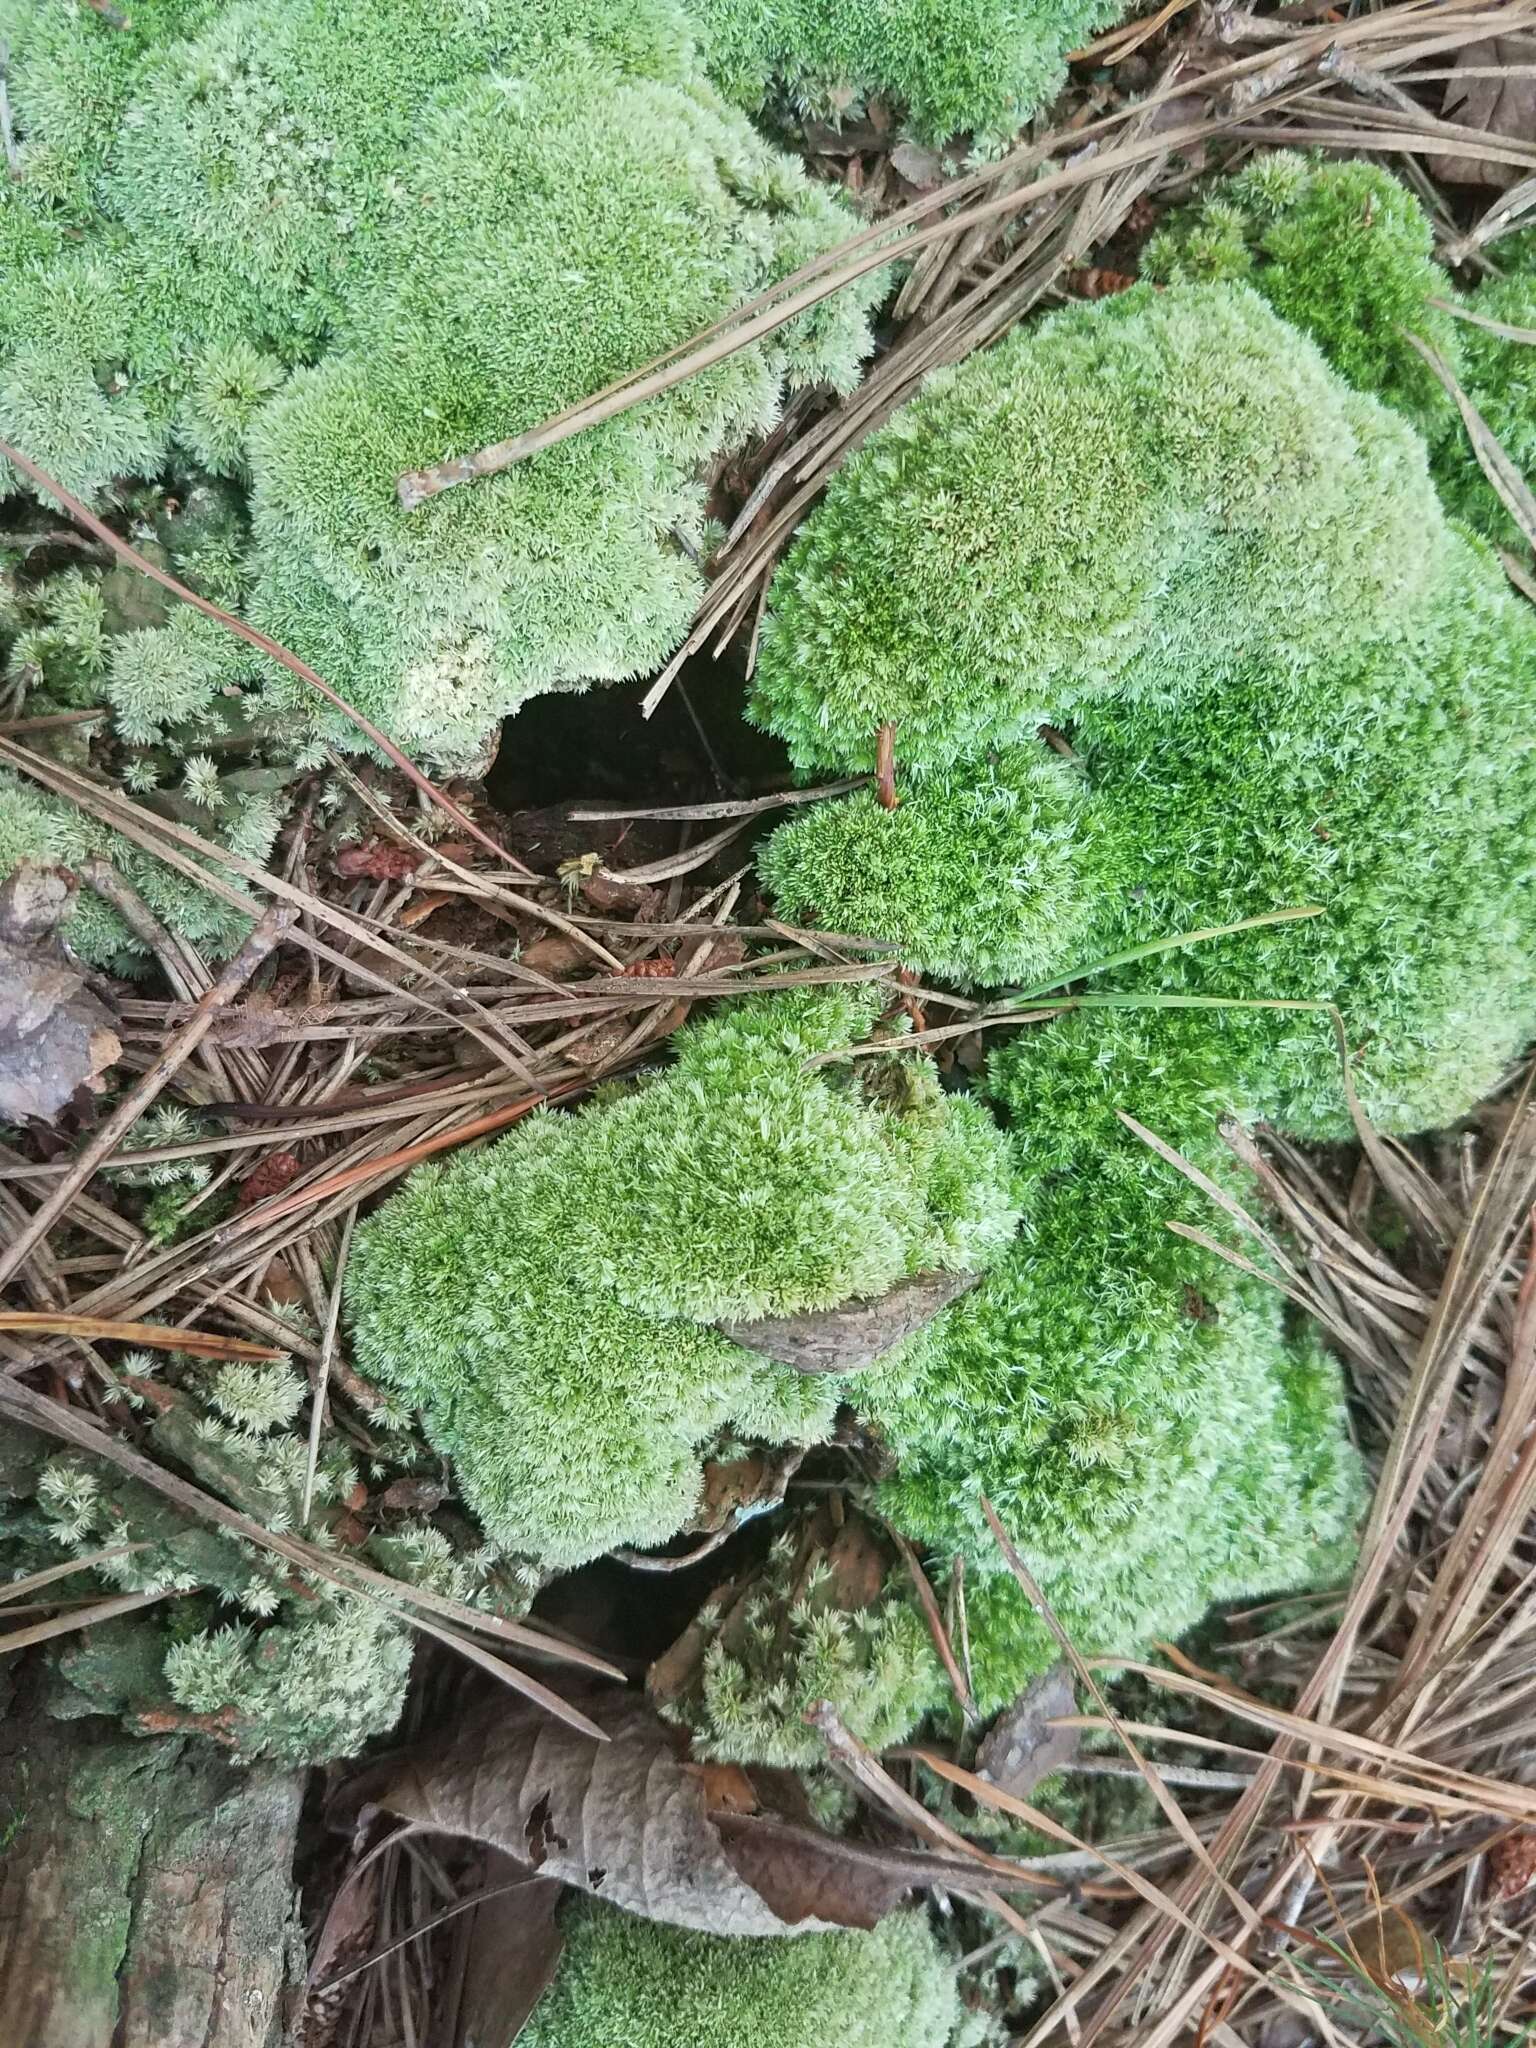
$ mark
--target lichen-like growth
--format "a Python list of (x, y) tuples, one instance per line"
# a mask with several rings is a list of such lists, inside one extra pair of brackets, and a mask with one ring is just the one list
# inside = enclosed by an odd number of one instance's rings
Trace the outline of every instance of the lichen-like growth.
[[(19, 169), (0, 205), (18, 256), (0, 312), (0, 429), (72, 489), (90, 496), (169, 467), (248, 483), (255, 531), (243, 568), (248, 615), (284, 639), (405, 746), (453, 766), (473, 762), (497, 721), (532, 692), (636, 674), (677, 640), (695, 606), (707, 465), (774, 421), (785, 384), (851, 383), (868, 342), (865, 310), (882, 285), (874, 278), (645, 408), (493, 478), (405, 512), (396, 477), (516, 433), (706, 326), (847, 232), (841, 206), (712, 94), (676, 0), (552, 0), (511, 8), (464, 7), (455, 0), (289, 0), (156, 7), (131, 39), (91, 11), (5, 0)], [(213, 703), (220, 680), (159, 644), (112, 696), (126, 731), (180, 721)], [(267, 682), (291, 729), (356, 745), (356, 731), (275, 671)]]
[[(403, 1703), (413, 1649), (411, 1630), (393, 1604), (341, 1589), (323, 1575), (296, 1571), (275, 1555), (185, 1516), (156, 1493), (69, 1454), (49, 1458), (4, 1489), (23, 1501), (0, 1520), (0, 1553), (11, 1573), (72, 1556), (95, 1559), (90, 1574), (107, 1591), (181, 1596), (147, 1614), (121, 1619), (64, 1644), (59, 1665), (82, 1711), (116, 1713), (137, 1733), (184, 1729), (208, 1735), (238, 1760), (305, 1764), (347, 1756), (394, 1725)], [(158, 1452), (275, 1533), (298, 1527), (307, 1461), (307, 1432), (296, 1426), (307, 1386), (291, 1368), (230, 1365), (216, 1372), (198, 1400), (154, 1386), (152, 1439)], [(458, 1558), (438, 1529), (417, 1523), (379, 1539), (375, 1560), (399, 1577), (478, 1604), (487, 1598), (486, 1554)], [(358, 1481), (347, 1458), (328, 1450), (317, 1467), (309, 1538), (329, 1546), (333, 1524)]]
[(692, 1754), (706, 1759), (805, 1769), (825, 1762), (825, 1745), (806, 1718), (817, 1702), (828, 1701), (856, 1738), (878, 1751), (900, 1741), (951, 1693), (932, 1636), (900, 1567), (892, 1575), (893, 1554), (855, 1513), (837, 1520), (825, 1509), (778, 1532), (760, 1571), (714, 1595), (683, 1637), (652, 1671), (662, 1713), (689, 1727)]
[(832, 119), (878, 95), (902, 111), (914, 132), (936, 144), (966, 130), (985, 143), (1004, 140), (1057, 92), (1066, 77), (1066, 54), (1124, 11), (1121, 0), (887, 0), (880, 7), (853, 0), (689, 0), (703, 28), (709, 67), (726, 94), (755, 109), (777, 85), (799, 110)]
[(645, 1921), (596, 1903), (580, 1903), (564, 1914), (565, 1945), (554, 1981), (526, 2024), (526, 2048), (771, 2048), (944, 2048), (961, 2016), (953, 1976), (924, 1920), (914, 1913), (891, 1914), (869, 1933), (850, 1931), (788, 1938), (726, 1939)]
[(1236, 677), (1259, 657), (1286, 675), (1385, 629), (1441, 562), (1449, 543), (1428, 492), (1422, 444), (1400, 420), (1332, 377), (1318, 353), (1245, 289), (1185, 286), (1068, 310), (935, 377), (842, 470), (777, 573), (758, 671), (753, 713), (786, 741), (799, 770), (872, 768), (878, 727), (894, 722), (902, 767), (927, 772), (1024, 738), (1111, 693), (1164, 708)]
[(1280, 316), (1313, 338), (1336, 371), (1357, 389), (1382, 398), (1427, 432), (1442, 429), (1448, 407), (1443, 388), (1406, 336), (1417, 335), (1454, 363), (1464, 328), (1431, 300), (1447, 296), (1449, 279), (1434, 259), (1432, 227), (1417, 199), (1400, 181), (1376, 164), (1350, 160), (1326, 162), (1293, 151), (1257, 157), (1172, 220), (1148, 244), (1141, 263), (1144, 276), (1168, 282), (1241, 282), (1253, 284)]
[(1024, 1224), (1014, 1245), (977, 1288), (903, 1353), (861, 1377), (857, 1399), (888, 1435), (901, 1467), (880, 1495), (891, 1520), (940, 1558), (965, 1555), (968, 1635), (979, 1701), (997, 1707), (1060, 1652), (1004, 1565), (979, 1504), (988, 1495), (1080, 1648), (1122, 1655), (1186, 1630), (1213, 1601), (1325, 1580), (1342, 1569), (1362, 1487), (1344, 1423), (1339, 1373), (1314, 1341), (1283, 1330), (1279, 1297), (1168, 1231), (1170, 1219), (1207, 1227), (1210, 1204), (1115, 1120), (1123, 1107), (1219, 1179), (1229, 1178), (1212, 1117), (1225, 1098), (1219, 1054), (1187, 1013), (1090, 1012), (1026, 1032), (991, 1060), (989, 1085), (1008, 1114), (1027, 1188)]
[(359, 1361), (421, 1405), (428, 1436), (454, 1459), (464, 1495), (496, 1542), (568, 1566), (620, 1544), (655, 1544), (679, 1530), (698, 1500), (701, 1449), (731, 1424), (769, 1440), (813, 1442), (831, 1425), (837, 1383), (798, 1375), (728, 1341), (712, 1324), (826, 1307), (883, 1292), (907, 1274), (939, 1268), (976, 1270), (1006, 1242), (1017, 1216), (1005, 1147), (988, 1120), (930, 1087), (882, 1101), (877, 1068), (810, 1067), (807, 1060), (867, 1033), (875, 1001), (857, 990), (749, 1001), (679, 1035), (676, 1064), (639, 1089), (573, 1116), (539, 1116), (491, 1148), (423, 1172), (360, 1230), (347, 1281)]

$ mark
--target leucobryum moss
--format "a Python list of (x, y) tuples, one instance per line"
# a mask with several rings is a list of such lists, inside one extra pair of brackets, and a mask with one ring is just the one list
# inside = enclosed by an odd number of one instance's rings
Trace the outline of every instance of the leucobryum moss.
[(1025, 1189), (1025, 1218), (1015, 1242), (975, 1289), (901, 1353), (860, 1376), (856, 1400), (886, 1434), (901, 1464), (878, 1498), (893, 1523), (940, 1558), (964, 1555), (968, 1631), (979, 1702), (995, 1708), (1060, 1652), (1008, 1571), (979, 1505), (986, 1493), (1081, 1650), (1126, 1655), (1187, 1629), (1215, 1601), (1325, 1582), (1345, 1568), (1363, 1481), (1346, 1431), (1340, 1373), (1313, 1338), (1285, 1328), (1280, 1296), (1168, 1230), (1170, 1219), (1209, 1228), (1210, 1203), (1116, 1120), (1123, 1107), (1218, 1180), (1231, 1178), (1214, 1120), (1233, 1100), (1220, 1054), (1187, 1012), (1096, 1011), (1029, 1029), (991, 1058), (987, 1083), (1009, 1123)]
[(360, 1229), (347, 1283), (359, 1363), (419, 1404), (428, 1438), (454, 1460), (463, 1495), (496, 1543), (565, 1567), (623, 1545), (657, 1544), (683, 1527), (699, 1499), (702, 1452), (729, 1427), (770, 1441), (813, 1442), (827, 1433), (840, 1395), (837, 1382), (799, 1375), (729, 1341), (713, 1324), (818, 1308), (880, 1293), (915, 1271), (979, 1268), (1005, 1244), (1018, 1215), (1002, 1136), (978, 1105), (951, 1102), (928, 1073), (883, 1100), (875, 1067), (808, 1066), (807, 1059), (865, 1036), (878, 1008), (873, 996), (850, 990), (750, 1000), (678, 1035), (676, 1063), (641, 1087), (577, 1114), (533, 1117), (500, 1142), (441, 1168), (427, 1167)]
[(928, 773), (1016, 740), (1110, 693), (1165, 708), (1237, 671), (1261, 650), (1277, 671), (1299, 674), (1320, 657), (1387, 627), (1445, 552), (1444, 523), (1427, 514), (1423, 447), (1401, 421), (1333, 378), (1319, 354), (1245, 289), (1189, 286), (1158, 294), (1139, 288), (1097, 305), (1069, 309), (936, 376), (841, 471), (776, 574), (757, 675), (753, 714), (786, 741), (798, 770), (872, 768), (878, 726), (893, 721), (902, 768)]
[[(493, 478), (404, 512), (395, 495), (396, 476), (515, 434), (706, 326), (848, 232), (849, 214), (705, 83), (687, 16), (670, 0), (546, 0), (511, 8), (466, 7), (456, 0), (294, 0), (149, 6), (131, 38), (90, 9), (0, 0), (20, 172), (0, 192), (0, 245), (15, 252), (0, 313), (0, 430), (71, 489), (89, 496), (170, 467), (242, 479), (252, 498), (246, 609), (412, 751), (453, 766), (471, 763), (498, 720), (531, 693), (640, 673), (676, 643), (697, 601), (707, 464), (774, 421), (786, 384), (850, 385), (869, 342), (865, 310), (882, 285), (876, 277), (650, 405)], [(269, 682), (295, 737), (357, 738), (275, 673)], [(186, 716), (144, 691), (139, 716)]]
[(1150, 240), (1142, 256), (1142, 274), (1160, 282), (1243, 282), (1252, 284), (1281, 317), (1310, 335), (1346, 382), (1391, 404), (1427, 433), (1443, 426), (1448, 401), (1438, 380), (1407, 337), (1418, 336), (1455, 364), (1465, 326), (1431, 301), (1447, 297), (1450, 280), (1434, 259), (1432, 226), (1414, 194), (1380, 165), (1350, 160), (1329, 162), (1286, 150), (1254, 158), (1235, 174), (1216, 183)]
[[(1523, 740), (1536, 658), (1536, 626), (1489, 555), (1444, 520), (1418, 439), (1385, 409), (1346, 390), (1303, 341), (1241, 287), (1175, 287), (1051, 323), (953, 374), (868, 444), (790, 554), (766, 642), (758, 709), (809, 766), (863, 766), (876, 722), (896, 718), (901, 805), (888, 813), (865, 791), (781, 826), (762, 852), (762, 872), (786, 914), (892, 939), (912, 965), (963, 985), (1040, 987), (1135, 948), (1287, 908), (1318, 907), (1321, 915), (1167, 951), (1094, 979), (1097, 991), (1339, 1006), (1364, 1106), (1385, 1127), (1410, 1131), (1453, 1120), (1493, 1086), (1536, 1022), (1535, 769)], [(1231, 1083), (1257, 1112), (1302, 1135), (1340, 1136), (1350, 1129), (1334, 1031), (1325, 1010), (1236, 1008), (1202, 1013)], [(1291, 445), (1290, 483), (1269, 491), (1247, 468), (1254, 447)], [(1101, 450), (1140, 438), (1157, 459), (1101, 477)], [(1066, 728), (1076, 760), (1059, 761), (1032, 732), (1040, 717)], [(1123, 364), (1160, 363), (1162, 407)], [(1103, 501), (1108, 529), (1076, 527), (1074, 505)], [(1169, 530), (1133, 533), (1154, 503), (1166, 507)], [(1230, 573), (1220, 595), (1202, 577), (1225, 557)], [(1238, 519), (1251, 484), (1265, 505)]]
[(1536, 325), (1536, 239), (1519, 234), (1489, 247), (1490, 270), (1471, 292), (1459, 292), (1433, 254), (1433, 227), (1415, 195), (1380, 166), (1355, 161), (1327, 162), (1289, 151), (1256, 158), (1212, 187), (1150, 240), (1143, 255), (1142, 274), (1161, 281), (1239, 280), (1251, 283), (1283, 317), (1313, 337), (1340, 375), (1401, 411), (1428, 438), (1434, 477), (1448, 509), (1497, 542), (1520, 547), (1525, 539), (1484, 474), (1456, 407), (1409, 337), (1432, 345), (1524, 476), (1536, 469), (1536, 368), (1529, 345), (1454, 314), (1452, 302), (1483, 320), (1529, 330)]
[(803, 114), (835, 119), (878, 95), (897, 110), (920, 137), (938, 144), (965, 130), (984, 142), (1004, 140), (1057, 93), (1066, 76), (1066, 54), (1124, 11), (1121, 0), (889, 0), (877, 8), (859, 0), (689, 0), (703, 31), (709, 68), (725, 94), (754, 109), (779, 90)]
[(921, 1914), (892, 1913), (872, 1930), (734, 1940), (675, 1928), (583, 1900), (562, 1913), (565, 1943), (553, 1983), (535, 2008), (523, 2036), (528, 2048), (826, 2048), (946, 2048), (962, 2016), (953, 1975)]

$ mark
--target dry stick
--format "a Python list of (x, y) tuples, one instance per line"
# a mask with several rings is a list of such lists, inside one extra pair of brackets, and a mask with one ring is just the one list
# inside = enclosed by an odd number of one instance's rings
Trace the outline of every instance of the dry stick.
[(1536, 550), (1536, 496), (1486, 421), (1460, 385), (1443, 357), (1420, 337), (1405, 329), (1400, 331), (1426, 363), (1456, 405), (1479, 464), (1492, 488), (1530, 545)]
[(272, 638), (203, 597), (140, 554), (34, 461), (0, 438), (0, 453), (64, 508), (75, 521), (129, 565), (288, 670), (319, 693), (365, 735), (407, 779), (481, 845), (532, 880), (534, 874), (486, 832), (427, 777), (380, 729), (346, 702), (314, 669)]
[(321, 1347), (321, 1355), (312, 1398), (312, 1413), (300, 1519), (300, 1526), (307, 1526), (310, 1517), (326, 1403), (336, 1340), (343, 1287), (356, 1211), (355, 1205), (348, 1212), (343, 1224)]
[(148, 1071), (97, 1132), (63, 1180), (43, 1202), (14, 1242), (0, 1251), (0, 1287), (9, 1279), (35, 1247), (64, 1215), (72, 1201), (134, 1123), (146, 1111), (207, 1034), (218, 1012), (234, 999), (281, 938), (292, 919), (292, 912), (280, 906), (271, 907)]
[(6, 1312), (0, 1312), (0, 1331), (55, 1335), (120, 1342), (148, 1349), (178, 1350), (194, 1356), (227, 1361), (276, 1362), (287, 1356), (285, 1352), (216, 1334), (127, 1320), (114, 1320), (63, 1312)]
[(869, 778), (857, 776), (811, 788), (782, 791), (754, 798), (721, 800), (696, 804), (645, 808), (594, 805), (570, 807), (565, 814), (570, 822), (604, 822), (634, 820), (690, 822), (754, 816), (773, 809), (815, 802), (842, 795), (862, 786)]
[(171, 1598), (182, 1597), (186, 1589), (166, 1588), (158, 1590), (111, 1597), (83, 1609), (77, 1609), (49, 1620), (0, 1635), (0, 1655), (20, 1650), (50, 1639), (123, 1616)]

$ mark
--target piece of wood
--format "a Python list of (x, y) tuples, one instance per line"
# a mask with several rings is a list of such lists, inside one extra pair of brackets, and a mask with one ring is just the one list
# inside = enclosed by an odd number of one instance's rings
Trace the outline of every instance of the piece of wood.
[(248, 2048), (289, 2048), (291, 1992), (300, 1951), (292, 1867), (304, 1783), (303, 1774), (231, 1765), (211, 1744), (166, 1737), (145, 1740), (120, 1733), (105, 1719), (56, 1720), (47, 1711), (47, 1673), (41, 1663), (28, 1672), (0, 1734), (0, 2035), (20, 2048)]
[(881, 1297), (848, 1302), (833, 1309), (743, 1322), (720, 1322), (716, 1327), (729, 1339), (747, 1349), (764, 1354), (809, 1375), (840, 1374), (866, 1367), (931, 1322), (945, 1307), (976, 1284), (980, 1275), (937, 1272), (920, 1275), (902, 1282)]

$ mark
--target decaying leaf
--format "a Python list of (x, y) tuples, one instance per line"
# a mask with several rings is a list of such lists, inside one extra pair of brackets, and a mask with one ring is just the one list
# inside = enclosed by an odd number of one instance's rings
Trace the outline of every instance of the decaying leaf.
[(932, 1321), (946, 1306), (977, 1283), (978, 1274), (928, 1273), (900, 1282), (882, 1297), (849, 1302), (829, 1310), (718, 1325), (723, 1334), (743, 1347), (771, 1357), (805, 1374), (841, 1374), (869, 1365)]
[(979, 1747), (976, 1773), (1013, 1797), (1026, 1798), (1043, 1780), (1072, 1763), (1079, 1753), (1079, 1730), (1051, 1726), (1055, 1718), (1075, 1714), (1076, 1704), (1071, 1669), (1062, 1661), (1032, 1681), (997, 1720)]
[(940, 1876), (923, 1857), (875, 1852), (771, 1813), (741, 1813), (739, 1796), (722, 1797), (719, 1780), (688, 1760), (684, 1737), (665, 1726), (645, 1700), (618, 1690), (592, 1688), (574, 1702), (611, 1737), (601, 1746), (519, 1702), (509, 1707), (502, 1699), (413, 1751), (384, 1761), (352, 1781), (344, 1796), (346, 1812), (370, 1802), (395, 1815), (489, 1844), (545, 1878), (556, 1878), (647, 1917), (716, 1934), (761, 1936), (874, 1925), (915, 1886)]
[(100, 1093), (103, 1073), (121, 1054), (110, 1010), (90, 989), (54, 934), (73, 898), (74, 884), (60, 871), (21, 863), (0, 888), (0, 1121), (55, 1120), (81, 1086)]
[[(1498, 138), (1526, 144), (1536, 132), (1536, 36), (1513, 34), (1462, 46), (1443, 97), (1444, 118)], [(1513, 185), (1521, 175), (1519, 167), (1470, 153), (1440, 159), (1439, 174), (1448, 182), (1502, 188)]]
[(466, 1958), (455, 2048), (512, 2048), (554, 1975), (565, 1942), (555, 1915), (564, 1888), (554, 1880), (528, 1875), (511, 1857), (489, 1850), (485, 1860), (485, 1896), (476, 1907), (464, 1935)]

